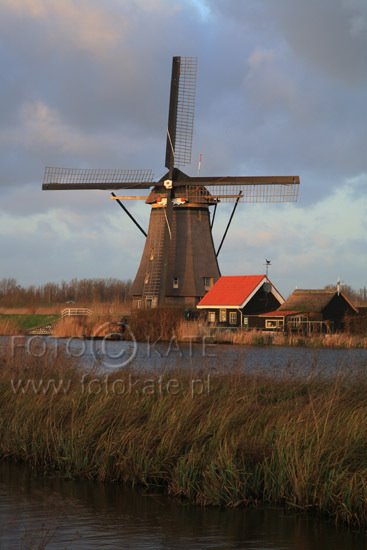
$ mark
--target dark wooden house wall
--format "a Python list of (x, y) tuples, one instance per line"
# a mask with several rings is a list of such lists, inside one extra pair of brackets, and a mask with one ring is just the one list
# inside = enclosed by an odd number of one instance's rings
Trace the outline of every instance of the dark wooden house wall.
[(244, 308), (243, 307), (242, 313), (245, 315), (255, 315), (272, 311), (277, 309), (280, 305), (278, 301), (271, 292), (265, 292), (262, 286), (258, 291)]
[[(238, 309), (234, 308), (227, 309), (227, 308), (215, 308), (206, 310), (204, 314), (206, 318), (211, 324), (215, 324), (216, 326), (225, 327), (237, 327), (241, 326), (241, 313)], [(226, 320), (221, 322), (220, 318), (220, 312), (226, 310)], [(230, 323), (230, 313), (236, 314), (236, 323)], [(210, 317), (215, 314), (215, 321), (210, 321)]]
[(323, 310), (323, 319), (333, 321), (334, 325), (334, 330), (344, 329), (344, 321), (346, 316), (356, 314), (354, 310), (350, 305), (344, 298), (343, 296), (336, 294), (329, 303)]

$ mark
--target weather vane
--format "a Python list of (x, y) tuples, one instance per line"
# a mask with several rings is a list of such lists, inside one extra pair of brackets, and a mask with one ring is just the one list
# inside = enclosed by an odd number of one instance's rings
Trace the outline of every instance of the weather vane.
[(265, 259), (266, 264), (264, 264), (266, 267), (266, 277), (268, 277), (269, 266), (271, 265), (271, 260)]

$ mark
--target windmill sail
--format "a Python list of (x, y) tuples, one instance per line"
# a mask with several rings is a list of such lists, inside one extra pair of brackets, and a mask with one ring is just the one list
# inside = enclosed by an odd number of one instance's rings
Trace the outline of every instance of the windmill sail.
[(42, 190), (61, 190), (84, 189), (99, 189), (103, 190), (124, 189), (149, 189), (153, 184), (153, 175), (151, 170), (147, 169), (134, 170), (112, 169), (82, 169), (50, 167), (46, 167), (44, 177)]
[(165, 163), (171, 174), (174, 167), (186, 165), (191, 163), (191, 157), (195, 104), (195, 100), (197, 69), (197, 59), (193, 57), (174, 57), (172, 63), (172, 70), (169, 111)]
[(297, 200), (299, 191), (299, 176), (255, 177), (247, 177), (190, 178), (186, 185), (186, 193), (188, 200), (195, 202), (206, 202), (208, 198), (224, 202), (236, 202), (240, 193), (239, 202), (251, 203), (266, 202), (294, 202)]

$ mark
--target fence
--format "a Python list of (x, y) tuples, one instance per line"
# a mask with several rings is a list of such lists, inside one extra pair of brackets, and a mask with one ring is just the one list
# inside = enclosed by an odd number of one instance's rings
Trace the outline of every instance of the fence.
[(61, 316), (63, 320), (65, 317), (80, 316), (88, 316), (92, 315), (92, 310), (88, 308), (66, 308), (61, 311)]

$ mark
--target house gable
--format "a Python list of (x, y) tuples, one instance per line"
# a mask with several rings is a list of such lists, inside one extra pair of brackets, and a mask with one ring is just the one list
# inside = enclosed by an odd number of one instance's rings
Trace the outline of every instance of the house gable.
[(207, 319), (209, 323), (221, 326), (245, 326), (248, 322), (248, 316), (254, 315), (278, 308), (285, 300), (265, 275), (245, 276), (221, 277), (214, 286), (200, 302), (196, 308), (207, 311)]
[(248, 304), (258, 292), (261, 288), (263, 293), (270, 294), (275, 298), (277, 307), (284, 302), (284, 298), (265, 275), (245, 275), (243, 276), (222, 276), (215, 284), (212, 288), (202, 299), (197, 306), (198, 309), (228, 308), (242, 309)]

